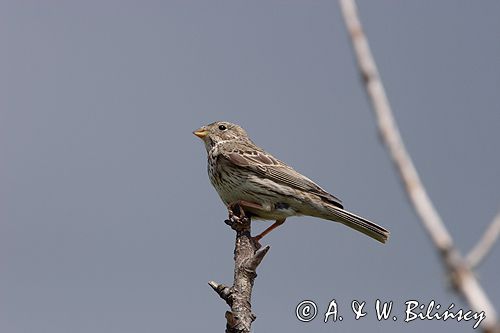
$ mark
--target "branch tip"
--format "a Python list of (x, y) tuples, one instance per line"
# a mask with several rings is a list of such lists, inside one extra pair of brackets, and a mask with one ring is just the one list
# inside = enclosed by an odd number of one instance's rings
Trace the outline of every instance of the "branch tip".
[(466, 257), (466, 261), (469, 267), (472, 269), (478, 266), (486, 257), (489, 254), (500, 234), (500, 210), (491, 223), (485, 231), (482, 237)]
[(231, 297), (232, 293), (232, 289), (229, 287), (223, 284), (219, 284), (214, 281), (209, 281), (208, 283), (217, 294), (224, 300), (225, 300), (228, 305), (231, 306), (232, 302), (232, 298)]
[(249, 260), (246, 265), (246, 268), (252, 271), (255, 271), (258, 266), (261, 262), (269, 250), (271, 246), (267, 245), (263, 248), (262, 248), (255, 252), (255, 253)]

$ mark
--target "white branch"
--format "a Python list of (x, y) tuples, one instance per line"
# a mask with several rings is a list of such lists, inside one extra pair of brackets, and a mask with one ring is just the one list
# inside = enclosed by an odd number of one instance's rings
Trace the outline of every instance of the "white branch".
[(471, 268), (477, 267), (480, 263), (487, 255), (490, 251), (494, 244), (500, 234), (500, 210), (495, 217), (492, 222), (488, 227), (480, 240), (476, 245), (469, 253), (466, 257), (466, 261)]
[(487, 296), (472, 273), (468, 268), (463, 259), (453, 245), (453, 240), (429, 198), (403, 142), (392, 113), (390, 105), (358, 16), (355, 0), (340, 0), (341, 7), (346, 25), (349, 32), (360, 71), (369, 97), (378, 122), (379, 131), (405, 186), (406, 192), (412, 204), (431, 239), (442, 255), (444, 263), (450, 272), (456, 288), (464, 297), (474, 311), (485, 311), (486, 318), (483, 322), (483, 326), (486, 331), (494, 330), (496, 323), (496, 312)]

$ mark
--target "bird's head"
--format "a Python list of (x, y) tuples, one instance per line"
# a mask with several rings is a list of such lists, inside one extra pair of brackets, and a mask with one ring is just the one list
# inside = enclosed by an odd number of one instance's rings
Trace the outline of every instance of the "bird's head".
[(219, 121), (203, 126), (192, 133), (197, 136), (204, 141), (207, 152), (218, 143), (222, 141), (242, 140), (244, 141), (249, 140), (248, 136), (245, 130), (238, 125), (228, 122), (223, 121)]

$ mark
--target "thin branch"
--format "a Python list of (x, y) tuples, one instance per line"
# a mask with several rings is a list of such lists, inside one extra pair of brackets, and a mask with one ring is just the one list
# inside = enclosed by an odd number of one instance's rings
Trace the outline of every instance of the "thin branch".
[(495, 242), (500, 234), (500, 210), (491, 223), (488, 227), (480, 240), (476, 245), (469, 253), (466, 257), (466, 261), (471, 269), (477, 267), (481, 262), (488, 254), (492, 248)]
[(344, 18), (353, 46), (359, 68), (369, 97), (378, 122), (378, 127), (383, 141), (387, 147), (397, 170), (405, 186), (406, 192), (424, 227), (441, 254), (444, 263), (451, 274), (455, 288), (465, 299), (474, 311), (485, 311), (486, 317), (482, 324), (485, 331), (494, 331), (497, 322), (496, 311), (485, 293), (462, 257), (454, 246), (452, 238), (429, 198), (403, 142), (392, 113), (391, 108), (361, 24), (358, 15), (355, 0), (340, 0)]
[(251, 296), (257, 268), (267, 253), (270, 247), (260, 248), (260, 244), (251, 237), (251, 218), (245, 217), (241, 208), (239, 208), (242, 216), (238, 217), (229, 211), (229, 220), (225, 221), (236, 233), (234, 256), (235, 265), (234, 270), (234, 278), (233, 285), (229, 287), (210, 280), (209, 284), (220, 297), (231, 307), (231, 311), (227, 311), (225, 315), (227, 323), (226, 326), (226, 333), (249, 333), (251, 329), (251, 325), (256, 317), (252, 312), (251, 305)]

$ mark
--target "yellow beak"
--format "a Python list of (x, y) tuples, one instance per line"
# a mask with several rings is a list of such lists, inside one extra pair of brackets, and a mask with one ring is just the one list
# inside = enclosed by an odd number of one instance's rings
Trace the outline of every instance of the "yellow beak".
[(199, 129), (193, 132), (193, 134), (202, 139), (208, 134), (208, 131), (207, 131), (202, 128)]

